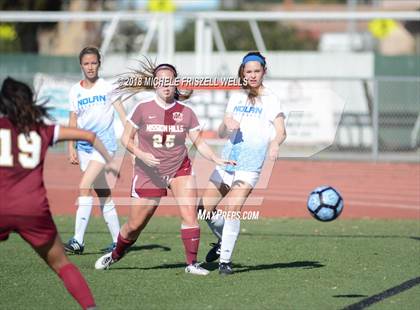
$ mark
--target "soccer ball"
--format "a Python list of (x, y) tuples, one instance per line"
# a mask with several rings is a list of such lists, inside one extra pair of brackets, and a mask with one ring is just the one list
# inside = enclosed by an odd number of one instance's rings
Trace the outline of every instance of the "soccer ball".
[(344, 205), (343, 199), (337, 190), (330, 186), (322, 186), (318, 187), (311, 192), (308, 198), (307, 207), (312, 216), (318, 220), (325, 222), (334, 220), (340, 215), (343, 209)]

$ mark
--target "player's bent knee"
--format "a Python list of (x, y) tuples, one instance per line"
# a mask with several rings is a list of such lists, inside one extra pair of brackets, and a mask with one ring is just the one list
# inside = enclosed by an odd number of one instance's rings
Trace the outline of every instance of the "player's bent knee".
[(203, 199), (200, 199), (200, 200), (197, 207), (197, 212), (202, 212), (207, 211), (205, 212), (210, 212), (216, 209), (216, 206), (205, 204), (207, 203), (204, 203)]
[(235, 180), (232, 185), (232, 188), (247, 190), (251, 190), (253, 189), (252, 185), (247, 182), (240, 180)]
[(87, 188), (79, 187), (79, 196), (92, 196), (92, 194), (91, 189)]
[(48, 243), (39, 247), (34, 248), (38, 254), (42, 257), (51, 269), (58, 273), (59, 269), (70, 262), (64, 251), (64, 249), (59, 238), (56, 237), (55, 239)]
[(182, 216), (182, 224), (187, 226), (192, 227), (199, 226), (198, 219), (196, 214), (192, 214), (187, 216), (186, 215)]
[(127, 233), (131, 235), (132, 234), (138, 233), (141, 232), (142, 228), (145, 226), (143, 221), (129, 221), (127, 224), (126, 229), (127, 227)]
[(57, 259), (53, 262), (48, 264), (57, 274), (61, 268), (70, 263), (71, 263), (67, 256), (64, 254), (63, 256), (57, 257)]

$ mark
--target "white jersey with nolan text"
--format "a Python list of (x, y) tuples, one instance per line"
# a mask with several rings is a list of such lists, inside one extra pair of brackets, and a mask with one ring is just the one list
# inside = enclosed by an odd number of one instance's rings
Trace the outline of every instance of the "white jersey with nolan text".
[[(81, 81), (77, 83), (71, 88), (69, 96), (70, 102), (70, 111), (75, 112), (77, 116), (77, 127), (83, 129), (95, 132), (104, 144), (109, 152), (115, 152), (117, 148), (116, 140), (113, 123), (114, 117), (114, 108), (112, 104), (111, 97), (112, 85), (101, 78), (99, 78), (91, 89), (82, 88)], [(90, 153), (92, 152), (93, 148), (91, 144), (83, 141), (77, 141), (77, 149)]]
[(226, 166), (224, 169), (228, 171), (246, 171), (259, 172), (261, 171), (269, 144), (275, 135), (273, 123), (274, 119), (283, 113), (279, 98), (269, 89), (265, 87), (262, 92), (256, 99), (255, 104), (251, 103), (248, 98), (248, 92), (242, 90), (235, 93), (230, 97), (226, 110), (226, 115), (233, 117), (233, 119), (240, 123), (240, 128), (232, 133), (229, 138), (222, 151), (222, 157), (226, 159), (235, 160), (238, 164), (235, 166)]

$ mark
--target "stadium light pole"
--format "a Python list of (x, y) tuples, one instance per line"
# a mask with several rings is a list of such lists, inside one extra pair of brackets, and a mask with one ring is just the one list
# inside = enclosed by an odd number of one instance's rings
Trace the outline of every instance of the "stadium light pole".
[[(355, 20), (351, 20), (353, 19), (349, 20), (348, 19), (347, 32), (350, 39), (350, 45), (352, 51), (354, 46), (354, 41), (356, 29), (356, 24)], [(347, 11), (350, 12), (354, 12), (356, 9), (357, 4), (357, 0), (347, 0)]]
[(195, 50), (196, 54), (195, 59), (195, 72), (198, 76), (203, 71), (203, 67), (204, 57), (203, 58), (204, 49), (203, 44), (204, 46), (204, 31), (205, 23), (204, 18), (197, 18), (195, 24)]
[(267, 51), (265, 43), (257, 23), (255, 20), (250, 20), (249, 23), (254, 40), (256, 44), (258, 50), (262, 52), (266, 52)]
[(157, 52), (158, 56), (158, 62), (165, 62), (172, 63), (173, 59), (175, 47), (174, 21), (173, 23), (174, 17), (172, 13), (157, 13), (159, 21), (158, 30), (158, 48)]
[(158, 26), (158, 21), (157, 17), (155, 17), (151, 19), (150, 24), (148, 28), (147, 32), (144, 38), (140, 51), (140, 56), (141, 56), (147, 53), (149, 49)]
[(208, 74), (209, 74), (211, 70), (210, 65), (211, 67), (211, 60), (213, 49), (213, 38), (212, 29), (211, 27), (207, 22), (204, 27), (204, 40), (203, 44), (204, 48), (203, 53), (204, 51), (204, 60), (205, 58), (204, 65), (204, 69), (203, 73), (207, 75)]
[(375, 161), (379, 160), (378, 159), (379, 147), (379, 96), (378, 83), (378, 79), (374, 77), (373, 80), (373, 99), (372, 120), (372, 127), (373, 125), (372, 132), (373, 137), (372, 142), (372, 159)]
[(105, 56), (107, 52), (113, 37), (117, 29), (119, 23), (120, 17), (119, 13), (118, 15), (117, 13), (112, 20), (105, 33), (105, 36), (100, 48), (102, 54)]

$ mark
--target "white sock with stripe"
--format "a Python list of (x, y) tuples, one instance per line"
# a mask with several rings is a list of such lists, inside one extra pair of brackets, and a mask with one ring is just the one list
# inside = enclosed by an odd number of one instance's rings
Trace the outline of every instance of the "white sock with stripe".
[(226, 219), (224, 224), (221, 244), (220, 259), (220, 263), (227, 263), (231, 262), (231, 258), (240, 230), (240, 219)]
[(93, 204), (93, 197), (91, 196), (79, 196), (78, 199), (78, 208), (76, 213), (75, 228), (75, 233), (74, 238), (78, 243), (83, 244), (84, 242), (84, 235), (86, 231), (89, 221)]
[(107, 225), (112, 237), (113, 242), (117, 243), (118, 236), (120, 229), (120, 227), (118, 215), (115, 207), (115, 203), (111, 200), (102, 206), (100, 206), (103, 214), (103, 217)]

